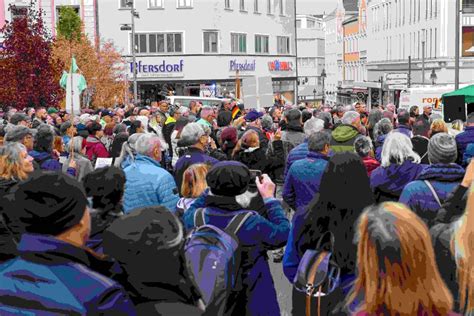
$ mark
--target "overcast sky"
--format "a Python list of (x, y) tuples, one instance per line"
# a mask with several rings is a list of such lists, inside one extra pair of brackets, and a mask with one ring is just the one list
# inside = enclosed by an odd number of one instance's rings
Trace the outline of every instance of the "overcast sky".
[(333, 10), (334, 10), (337, 4), (337, 0), (296, 0), (297, 4), (297, 13), (300, 14), (323, 14), (324, 12), (329, 13)]

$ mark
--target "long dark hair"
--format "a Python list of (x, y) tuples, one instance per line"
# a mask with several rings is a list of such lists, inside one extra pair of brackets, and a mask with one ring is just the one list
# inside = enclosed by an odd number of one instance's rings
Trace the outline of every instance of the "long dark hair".
[(368, 176), (361, 158), (354, 153), (349, 152), (337, 153), (331, 157), (322, 178), (319, 192), (311, 202), (305, 215), (304, 225), (299, 237), (299, 251), (303, 253), (307, 249), (314, 248), (318, 240), (325, 232), (331, 231), (335, 238), (335, 253), (336, 261), (341, 265), (351, 270), (355, 269), (356, 252), (352, 246), (356, 223), (359, 216), (365, 208), (375, 202), (373, 194), (371, 190)]

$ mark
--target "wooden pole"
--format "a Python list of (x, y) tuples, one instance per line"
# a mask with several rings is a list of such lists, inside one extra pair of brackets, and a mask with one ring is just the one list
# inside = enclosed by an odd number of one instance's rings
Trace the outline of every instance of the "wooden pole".
[(239, 70), (236, 70), (236, 77), (235, 81), (236, 97), (238, 99), (240, 99), (240, 83), (239, 74)]
[[(75, 125), (74, 124), (74, 109), (73, 105), (74, 99), (73, 78), (72, 67), (72, 48), (71, 50), (72, 43), (72, 39), (70, 39), (69, 44), (69, 48), (71, 64), (70, 69), (70, 74), (71, 86), (70, 84), (71, 92), (71, 113), (70, 118), (71, 126)], [(70, 154), (69, 161), (71, 161), (74, 157), (74, 146), (71, 146), (71, 142), (70, 144)], [(70, 142), (72, 141), (74, 136), (73, 135)]]

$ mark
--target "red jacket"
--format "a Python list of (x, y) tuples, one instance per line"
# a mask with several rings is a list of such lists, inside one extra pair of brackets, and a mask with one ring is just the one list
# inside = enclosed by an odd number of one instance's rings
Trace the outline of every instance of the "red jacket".
[(368, 176), (370, 177), (373, 170), (374, 170), (380, 166), (380, 163), (375, 159), (369, 156), (367, 156), (362, 159), (365, 166), (367, 170)]
[(101, 142), (101, 141), (94, 136), (88, 136), (86, 142), (86, 154), (90, 161), (95, 161), (97, 157), (98, 158), (109, 158), (109, 154), (105, 146)]

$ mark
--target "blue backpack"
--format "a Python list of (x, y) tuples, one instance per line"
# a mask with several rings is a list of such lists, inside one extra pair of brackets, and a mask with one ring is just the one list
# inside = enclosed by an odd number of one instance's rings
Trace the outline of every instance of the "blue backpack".
[(251, 212), (243, 212), (235, 215), (225, 229), (223, 230), (213, 225), (206, 224), (204, 208), (196, 211), (194, 218), (194, 223), (195, 227), (186, 240), (184, 248), (185, 263), (191, 279), (201, 295), (203, 301), (206, 306), (206, 313), (217, 315), (225, 314), (227, 301), (239, 278), (240, 254), (239, 240), (236, 236), (238, 231), (244, 223), (252, 214)]

